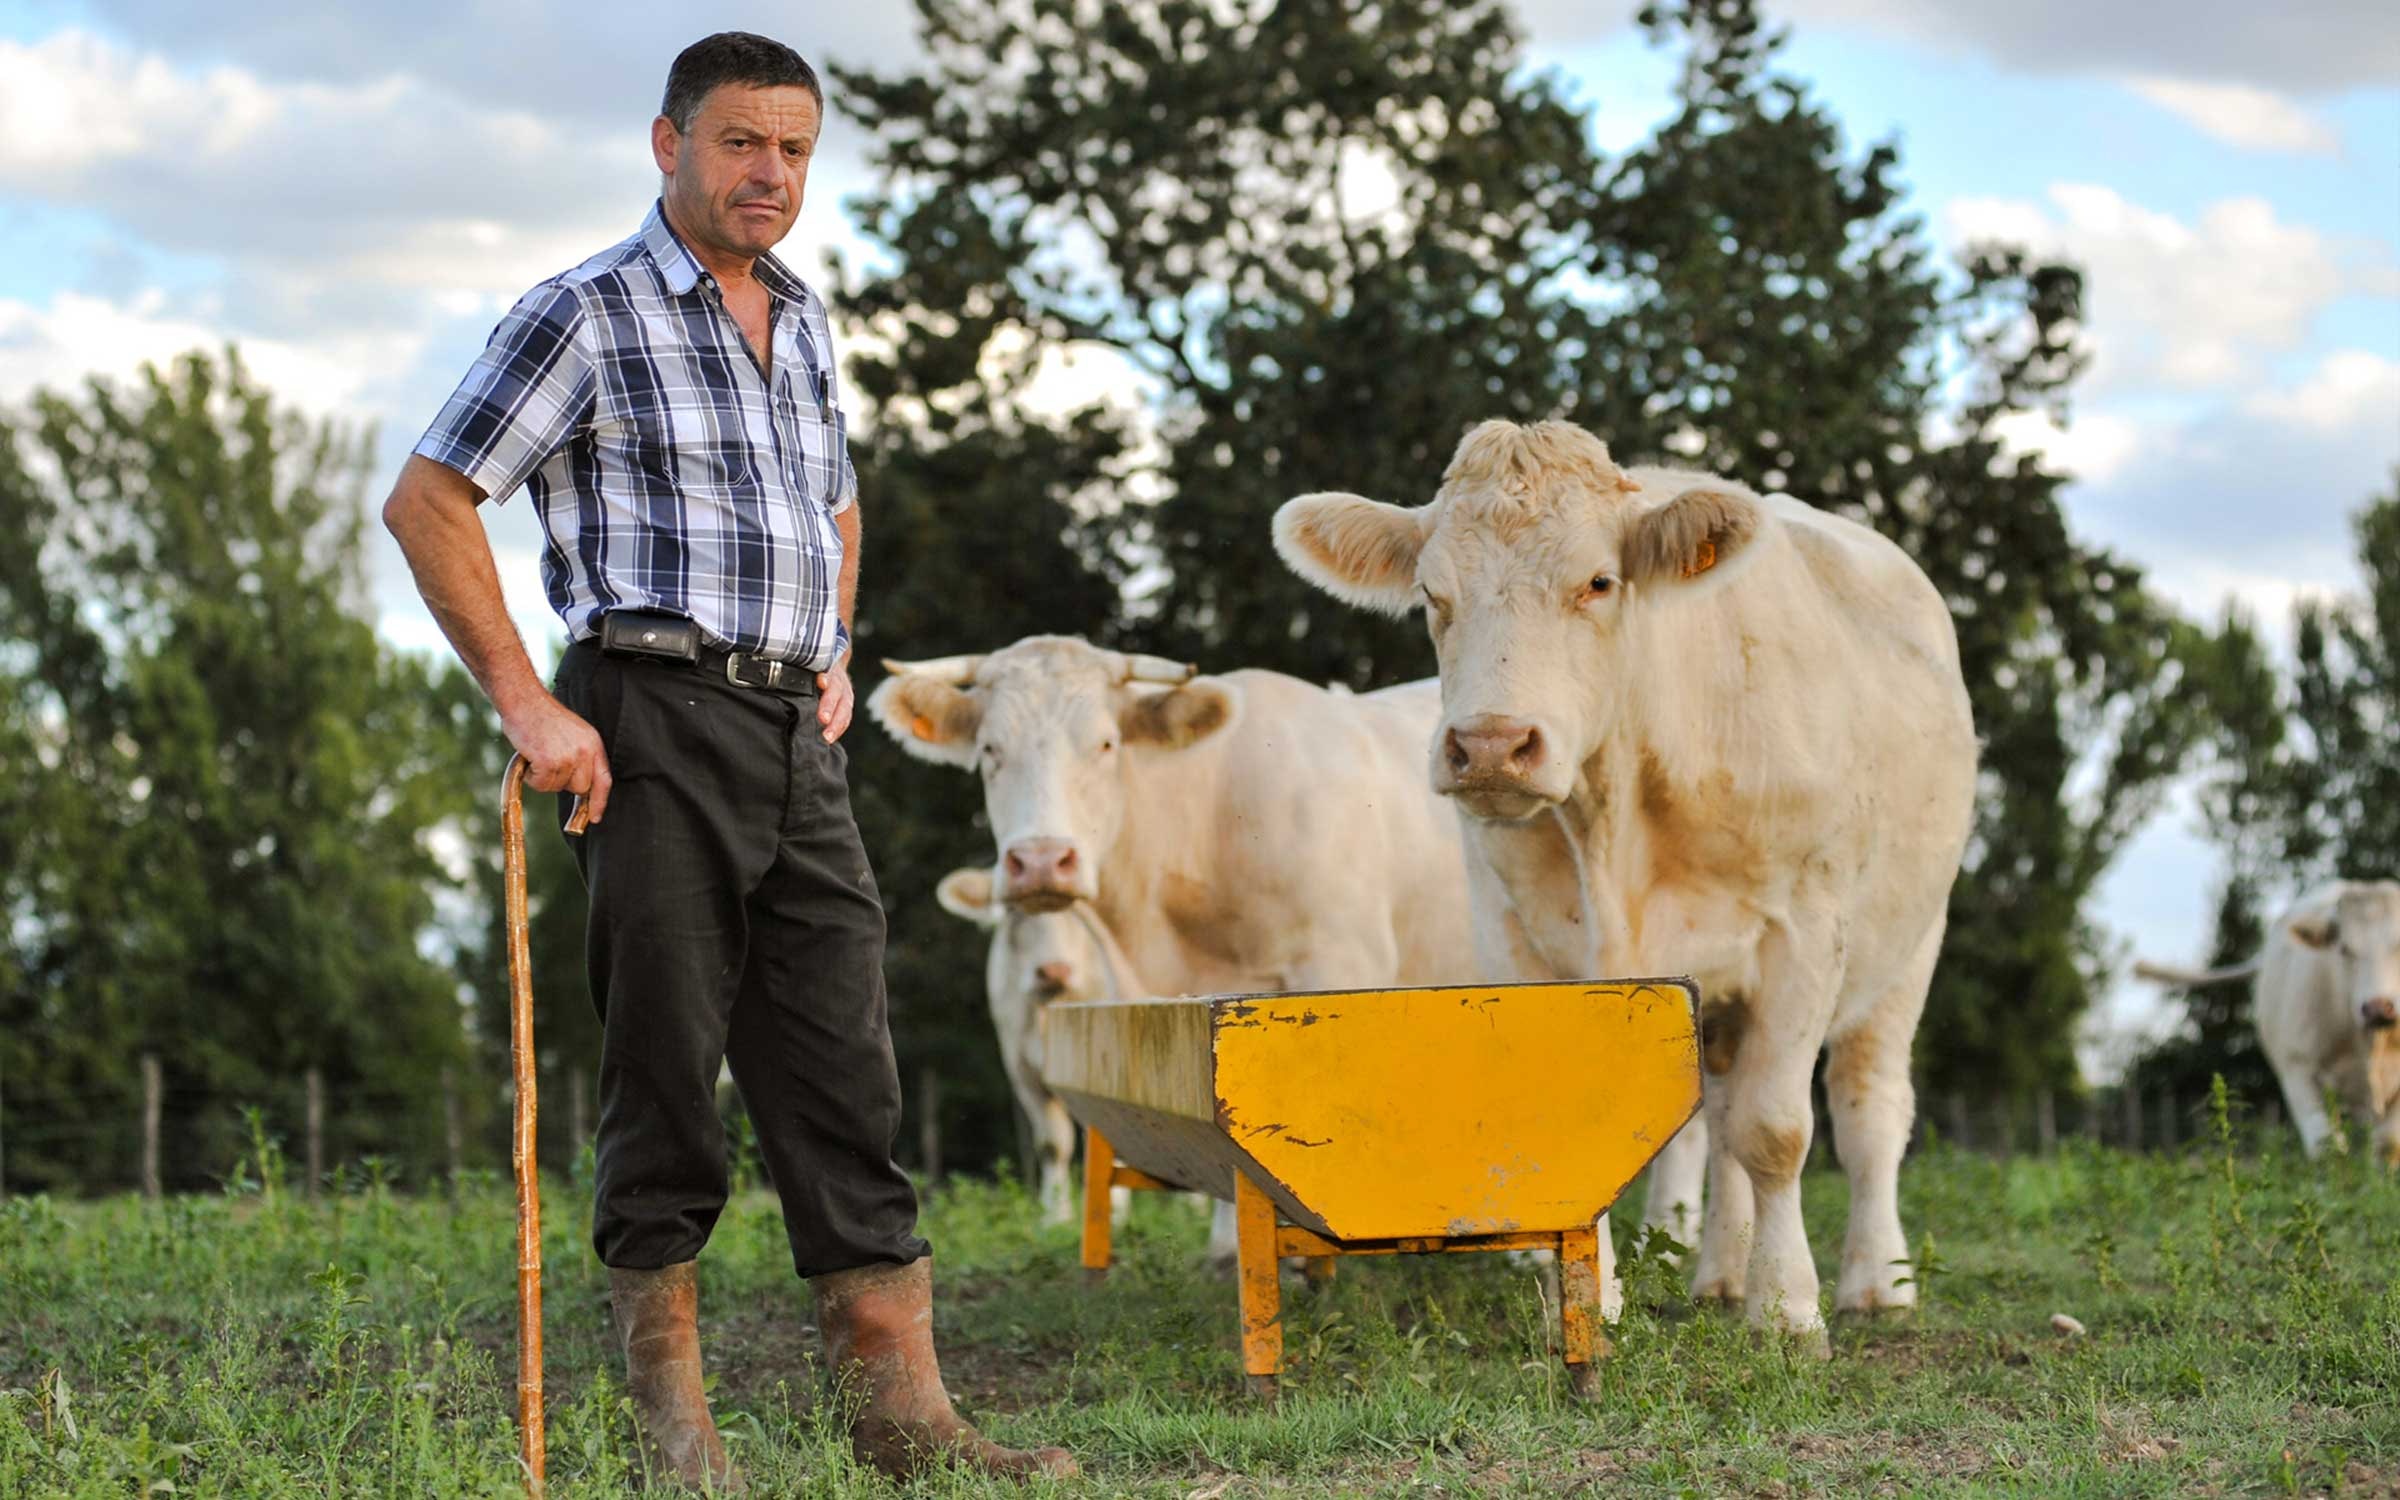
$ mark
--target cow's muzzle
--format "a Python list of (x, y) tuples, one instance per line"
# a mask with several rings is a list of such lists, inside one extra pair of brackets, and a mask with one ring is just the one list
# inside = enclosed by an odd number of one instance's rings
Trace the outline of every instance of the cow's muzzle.
[(2396, 1008), (2395, 1001), (2388, 997), (2380, 997), (2363, 1002), (2359, 1007), (2363, 1028), (2370, 1032), (2376, 1032), (2390, 1029), (2400, 1024), (2400, 1008)]
[(1445, 729), (1436, 748), (1433, 780), (1435, 792), (1457, 799), (1473, 816), (1511, 820), (1525, 818), (1560, 800), (1563, 793), (1546, 785), (1553, 764), (1549, 743), (1540, 727), (1529, 721), (1498, 714), (1480, 714), (1458, 721)]
[(1013, 907), (1032, 912), (1060, 911), (1093, 894), (1086, 886), (1086, 868), (1072, 839), (1036, 838), (1013, 842), (1003, 856), (1002, 899)]

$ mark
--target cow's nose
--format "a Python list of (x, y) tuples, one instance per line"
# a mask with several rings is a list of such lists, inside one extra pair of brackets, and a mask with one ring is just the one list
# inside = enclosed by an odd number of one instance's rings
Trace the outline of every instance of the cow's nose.
[(1445, 755), (1452, 774), (1462, 782), (1494, 777), (1513, 779), (1525, 777), (1542, 765), (1545, 744), (1538, 728), (1525, 721), (1498, 715), (1481, 715), (1453, 726), (1445, 737)]
[(2363, 1002), (2360, 1007), (2361, 1019), (2367, 1030), (2381, 1030), (2400, 1024), (2400, 1007), (2396, 1007), (2394, 999), (2389, 997), (2379, 997)]
[(1043, 994), (1053, 996), (1066, 992), (1073, 978), (1073, 971), (1070, 964), (1062, 960), (1055, 960), (1038, 965), (1034, 972), (1038, 987)]
[(1056, 838), (1023, 839), (1011, 845), (1004, 856), (1004, 898), (1014, 900), (1030, 895), (1073, 893), (1073, 880), (1081, 871), (1076, 846), (1071, 840)]

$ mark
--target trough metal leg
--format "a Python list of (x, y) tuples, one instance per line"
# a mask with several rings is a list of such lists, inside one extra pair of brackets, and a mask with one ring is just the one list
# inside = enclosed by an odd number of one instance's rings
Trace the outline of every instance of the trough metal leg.
[(1270, 1198), (1244, 1173), (1236, 1172), (1235, 1191), (1239, 1293), (1244, 1370), (1250, 1391), (1271, 1401), (1276, 1397), (1282, 1350), (1276, 1208)]
[(1561, 1232), (1558, 1258), (1561, 1274), (1560, 1312), (1562, 1349), (1572, 1388), (1577, 1397), (1587, 1399), (1596, 1395), (1598, 1384), (1597, 1362), (1612, 1352), (1603, 1317), (1601, 1271), (1597, 1233), (1591, 1226)]
[(1113, 1147), (1102, 1133), (1087, 1126), (1084, 1131), (1084, 1209), (1081, 1261), (1086, 1280), (1096, 1280), (1105, 1276), (1112, 1263), (1112, 1194), (1116, 1161)]

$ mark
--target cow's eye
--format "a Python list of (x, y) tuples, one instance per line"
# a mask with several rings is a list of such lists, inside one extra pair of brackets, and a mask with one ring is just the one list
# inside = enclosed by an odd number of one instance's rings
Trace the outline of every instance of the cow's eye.
[(998, 770), (1001, 760), (1000, 754), (994, 747), (988, 745), (979, 747), (978, 754), (981, 767), (986, 773)]
[(1594, 575), (1589, 581), (1586, 591), (1586, 598), (1600, 598), (1609, 596), (1617, 590), (1620, 581), (1613, 575), (1602, 573)]
[(1113, 738), (1104, 738), (1099, 747), (1101, 753), (1105, 754), (1115, 750), (1117, 743)]
[(1430, 590), (1420, 587), (1420, 593), (1430, 616), (1437, 624), (1447, 625), (1453, 609), (1450, 601), (1432, 593)]

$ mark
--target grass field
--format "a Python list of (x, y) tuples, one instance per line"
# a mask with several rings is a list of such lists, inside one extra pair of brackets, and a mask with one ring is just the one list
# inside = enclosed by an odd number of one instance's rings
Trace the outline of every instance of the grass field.
[[(2307, 1165), (2276, 1140), (2238, 1144), (2224, 1133), (2177, 1156), (2134, 1157), (2077, 1146), (2052, 1159), (1993, 1160), (1931, 1148), (1904, 1168), (1903, 1212), (1924, 1256), (1925, 1309), (1907, 1320), (1836, 1328), (1830, 1365), (1753, 1344), (1736, 1316), (1691, 1307), (1667, 1264), (1629, 1255), (1629, 1306), (1597, 1405), (1573, 1404), (1548, 1353), (1534, 1271), (1485, 1255), (1346, 1262), (1330, 1289), (1288, 1294), (1286, 1395), (1270, 1414), (1240, 1394), (1231, 1283), (1197, 1269), (1206, 1224), (1190, 1204), (1143, 1195), (1106, 1286), (1081, 1286), (1071, 1230), (1045, 1227), (1016, 1185), (952, 1182), (928, 1203), (950, 1386), (1002, 1438), (1064, 1441), (1082, 1456), (1088, 1477), (1047, 1492), (1212, 1499), (1325, 1495), (2400, 1494), (2400, 1185), (2354, 1158)], [(309, 1204), (281, 1184), (272, 1152), (219, 1197), (0, 1204), (0, 1496), (498, 1496), (514, 1494), (511, 1201), (505, 1182), (472, 1182), (456, 1201), (397, 1192), (350, 1171), (336, 1193)], [(703, 1320), (719, 1415), (760, 1496), (893, 1493), (851, 1466), (830, 1412), (816, 1402), (815, 1343), (770, 1197), (748, 1190), (731, 1206), (703, 1263)], [(587, 1498), (627, 1493), (625, 1408), (605, 1335), (604, 1277), (583, 1243), (583, 1186), (559, 1180), (547, 1190), (551, 1493)], [(1838, 1174), (1818, 1172), (1806, 1184), (1812, 1239), (1829, 1286), (1846, 1194)], [(946, 1476), (916, 1494), (1013, 1493)], [(2089, 1326), (2083, 1337), (2053, 1331), (2057, 1311)]]

